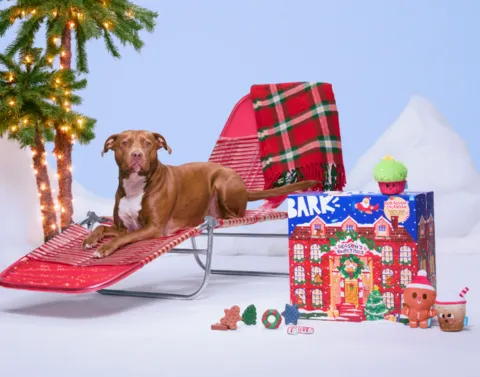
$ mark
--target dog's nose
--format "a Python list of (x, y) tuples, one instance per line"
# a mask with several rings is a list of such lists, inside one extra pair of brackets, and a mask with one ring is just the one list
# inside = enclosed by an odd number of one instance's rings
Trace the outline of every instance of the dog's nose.
[(137, 150), (138, 151), (135, 151), (131, 152), (131, 157), (135, 158), (136, 159), (140, 159), (142, 156), (143, 155), (142, 152)]

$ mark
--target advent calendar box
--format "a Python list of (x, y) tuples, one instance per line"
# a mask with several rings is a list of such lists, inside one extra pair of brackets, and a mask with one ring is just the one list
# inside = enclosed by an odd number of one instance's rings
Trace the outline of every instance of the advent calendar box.
[(368, 319), (399, 319), (403, 302), (403, 291), (420, 269), (426, 270), (431, 284), (436, 287), (434, 205), (434, 192), (406, 192), (400, 195), (389, 196), (371, 192), (313, 192), (289, 195), (288, 200), (290, 286), (291, 304), (297, 304), (307, 318), (322, 317), (326, 319), (344, 321), (362, 321)]

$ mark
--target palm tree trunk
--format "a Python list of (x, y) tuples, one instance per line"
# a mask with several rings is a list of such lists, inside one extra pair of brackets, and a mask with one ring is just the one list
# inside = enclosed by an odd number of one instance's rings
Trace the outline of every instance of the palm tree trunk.
[(50, 239), (58, 233), (56, 211), (54, 203), (46, 164), (44, 163), (45, 159), (45, 147), (38, 129), (36, 129), (35, 138), (35, 146), (32, 150), (32, 154), (33, 166), (37, 173), (36, 176), (37, 189), (39, 194), (41, 214), (42, 216), (42, 223), (44, 234), (44, 238), (45, 242)]
[[(58, 201), (61, 208), (60, 217), (60, 226), (62, 231), (69, 227), (72, 222), (73, 212), (72, 175), (71, 171), (72, 161), (72, 152), (73, 148), (71, 135), (57, 127), (56, 131), (54, 152), (57, 159), (57, 172), (59, 179), (58, 183), (59, 189)], [(61, 42), (61, 47), (63, 52), (60, 57), (60, 63), (63, 68), (67, 69), (71, 69), (71, 31), (67, 25), (62, 33)]]

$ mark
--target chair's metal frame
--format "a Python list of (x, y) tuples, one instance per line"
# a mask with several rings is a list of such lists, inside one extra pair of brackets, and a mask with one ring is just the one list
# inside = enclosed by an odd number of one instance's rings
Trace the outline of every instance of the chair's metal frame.
[[(172, 248), (169, 253), (183, 254), (188, 255), (193, 254), (196, 262), (204, 271), (203, 278), (198, 288), (191, 293), (185, 294), (162, 292), (152, 292), (125, 290), (103, 289), (96, 292), (105, 295), (110, 295), (151, 298), (168, 299), (195, 299), (202, 293), (208, 284), (210, 275), (250, 276), (267, 277), (288, 277), (290, 273), (276, 272), (235, 270), (220, 270), (211, 268), (213, 252), (213, 243), (214, 237), (237, 237), (260, 238), (287, 238), (289, 234), (267, 233), (237, 233), (213, 232), (219, 224), (215, 217), (207, 216), (204, 223), (198, 227), (202, 232), (198, 236), (207, 236), (207, 245), (206, 249), (198, 249), (196, 242), (196, 236), (191, 238), (192, 248)], [(105, 222), (109, 220), (99, 217), (93, 212), (87, 212), (87, 218), (79, 224), (86, 225), (89, 230), (92, 230), (96, 222)], [(206, 259), (205, 263), (200, 259), (200, 255), (205, 255)]]

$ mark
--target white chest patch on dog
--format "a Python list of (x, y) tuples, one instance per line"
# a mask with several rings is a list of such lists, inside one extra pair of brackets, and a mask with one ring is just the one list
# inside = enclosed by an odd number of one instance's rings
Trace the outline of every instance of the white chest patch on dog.
[(128, 231), (138, 230), (140, 228), (139, 217), (139, 213), (142, 207), (141, 203), (144, 193), (145, 183), (145, 177), (140, 176), (136, 173), (132, 173), (127, 179), (123, 179), (123, 185), (126, 195), (119, 202), (118, 214), (124, 225)]

